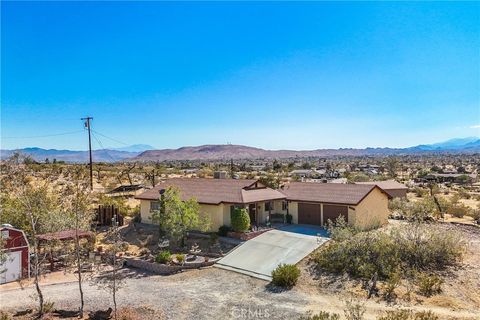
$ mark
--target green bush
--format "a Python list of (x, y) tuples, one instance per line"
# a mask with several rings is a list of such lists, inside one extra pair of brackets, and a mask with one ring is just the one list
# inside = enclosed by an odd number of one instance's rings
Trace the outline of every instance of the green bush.
[(289, 224), (291, 224), (293, 219), (293, 216), (291, 214), (287, 213), (286, 216), (286, 222)]
[(320, 311), (319, 313), (315, 314), (314, 315), (311, 311), (306, 313), (306, 315), (299, 318), (299, 320), (340, 320), (340, 315), (335, 313), (331, 313), (324, 311)]
[(176, 254), (176, 259), (179, 264), (183, 264), (185, 261), (185, 254)]
[(231, 216), (231, 224), (234, 231), (239, 232), (245, 232), (249, 229), (250, 225), (250, 218), (248, 213), (246, 209), (244, 208), (235, 208)]
[(171, 261), (171, 254), (169, 251), (163, 250), (165, 251), (160, 251), (155, 257), (155, 262), (163, 264), (167, 263)]
[(416, 280), (416, 285), (417, 283), (419, 293), (425, 296), (429, 297), (433, 295), (441, 292), (441, 287), (443, 283), (443, 280), (438, 276), (434, 274), (429, 274), (421, 273), (417, 275)]
[(220, 226), (217, 233), (219, 236), (226, 237), (228, 233), (231, 229), (229, 226), (223, 225), (221, 226)]
[(466, 215), (469, 215), (470, 213), (470, 208), (462, 204), (451, 205), (447, 210), (447, 213), (453, 216), (458, 218), (462, 218)]
[(297, 282), (300, 275), (300, 269), (296, 265), (286, 264), (280, 264), (276, 269), (272, 271), (272, 283), (277, 286), (281, 287), (290, 288), (294, 286)]

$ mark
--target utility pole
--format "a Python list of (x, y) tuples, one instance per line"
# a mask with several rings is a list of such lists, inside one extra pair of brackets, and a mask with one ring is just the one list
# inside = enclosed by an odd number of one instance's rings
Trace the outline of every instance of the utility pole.
[(93, 117), (86, 117), (80, 119), (85, 121), (85, 126), (88, 130), (89, 150), (89, 158), (90, 176), (90, 187), (92, 191), (93, 189), (93, 170), (92, 157), (91, 138), (91, 129), (90, 120), (93, 120)]

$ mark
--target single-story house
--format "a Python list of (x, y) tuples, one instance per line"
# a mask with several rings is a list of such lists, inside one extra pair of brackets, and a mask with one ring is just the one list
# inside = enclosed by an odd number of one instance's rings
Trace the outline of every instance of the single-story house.
[(200, 213), (209, 217), (211, 222), (210, 231), (216, 231), (221, 225), (230, 225), (230, 215), (235, 207), (247, 208), (252, 224), (265, 224), (273, 214), (291, 214), (293, 223), (321, 225), (326, 224), (328, 219), (335, 220), (339, 215), (343, 215), (349, 224), (363, 228), (386, 223), (389, 214), (388, 207), (388, 199), (392, 197), (379, 187), (374, 185), (336, 184), (297, 182), (291, 182), (278, 190), (267, 187), (257, 180), (227, 179), (199, 179), (177, 178), (163, 181), (153, 188), (135, 197), (141, 201), (141, 217), (143, 223), (152, 223), (151, 218), (153, 211), (160, 209), (160, 191), (174, 185), (179, 189), (184, 200), (195, 198), (200, 205)]
[(211, 231), (217, 231), (220, 226), (225, 225), (230, 225), (230, 215), (235, 207), (244, 207), (248, 209), (251, 222), (255, 224), (259, 224), (264, 223), (267, 219), (268, 214), (282, 209), (282, 203), (285, 202), (285, 196), (281, 192), (267, 187), (256, 180), (230, 179), (186, 178), (176, 178), (166, 180), (161, 182), (153, 188), (137, 196), (141, 203), (140, 208), (142, 222), (147, 223), (152, 223), (151, 217), (153, 211), (160, 209), (160, 190), (173, 186), (179, 189), (184, 200), (195, 198), (198, 202), (200, 206), (200, 213), (209, 217), (211, 223), (210, 227)]
[(394, 180), (387, 180), (386, 181), (382, 181), (360, 182), (355, 183), (357, 184), (376, 185), (382, 189), (387, 193), (393, 198), (397, 197), (400, 198), (406, 198), (407, 196), (408, 187)]

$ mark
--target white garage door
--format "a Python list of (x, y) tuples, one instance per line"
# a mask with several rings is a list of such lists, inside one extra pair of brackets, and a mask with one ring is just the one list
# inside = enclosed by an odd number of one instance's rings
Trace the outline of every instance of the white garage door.
[(21, 277), (21, 250), (16, 252), (11, 252), (7, 253), (7, 258), (5, 262), (1, 265), (0, 270), (0, 284), (1, 284), (17, 280)]

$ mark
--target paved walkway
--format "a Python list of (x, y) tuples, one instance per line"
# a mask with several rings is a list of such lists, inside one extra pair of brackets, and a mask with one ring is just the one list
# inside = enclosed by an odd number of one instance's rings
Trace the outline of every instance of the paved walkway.
[(271, 272), (280, 264), (296, 264), (317, 248), (328, 240), (326, 233), (323, 229), (313, 226), (291, 225), (282, 227), (282, 230), (272, 230), (264, 233), (240, 245), (215, 264), (216, 267), (237, 272), (261, 279), (271, 281)]

